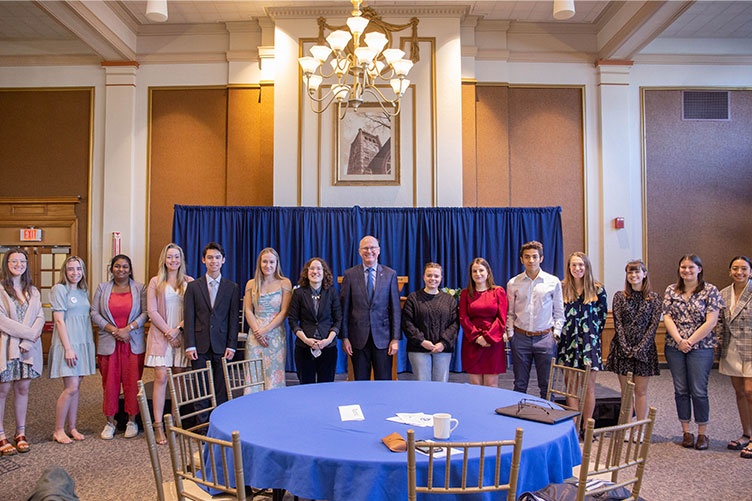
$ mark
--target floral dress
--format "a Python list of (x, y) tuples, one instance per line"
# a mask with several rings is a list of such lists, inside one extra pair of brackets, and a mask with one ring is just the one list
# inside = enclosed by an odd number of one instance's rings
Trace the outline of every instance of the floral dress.
[[(265, 386), (267, 390), (274, 388), (285, 387), (286, 347), (286, 331), (284, 322), (267, 334), (268, 346), (263, 348), (250, 331), (247, 340), (246, 358), (255, 359), (261, 358), (263, 360), (265, 376)], [(281, 310), (283, 289), (281, 288), (277, 291), (260, 295), (255, 313), (259, 327), (267, 326)]]
[(564, 302), (565, 324), (558, 345), (557, 363), (576, 368), (584, 368), (585, 364), (590, 363), (591, 369), (602, 370), (601, 335), (605, 324), (608, 307), (606, 290), (600, 285), (596, 288), (597, 300), (589, 303), (584, 303), (582, 295), (572, 302)]
[(606, 365), (606, 369), (624, 376), (631, 372), (636, 376), (644, 377), (660, 375), (655, 337), (661, 314), (662, 302), (658, 294), (654, 292), (650, 292), (646, 300), (641, 292), (634, 292), (627, 296), (624, 291), (619, 291), (614, 296), (612, 309), (613, 313), (615, 334), (610, 346), (610, 351)]

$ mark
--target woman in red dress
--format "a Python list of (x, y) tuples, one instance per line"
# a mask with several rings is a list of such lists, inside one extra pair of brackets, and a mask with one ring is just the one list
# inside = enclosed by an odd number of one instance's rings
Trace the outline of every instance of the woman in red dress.
[(506, 372), (506, 360), (503, 336), (505, 329), (507, 310), (507, 297), (503, 288), (494, 284), (492, 269), (484, 258), (476, 258), (470, 263), (468, 287), (460, 293), (459, 316), (463, 334), (461, 350), (463, 370), (469, 374), (469, 382), (472, 384), (498, 387), (499, 374)]

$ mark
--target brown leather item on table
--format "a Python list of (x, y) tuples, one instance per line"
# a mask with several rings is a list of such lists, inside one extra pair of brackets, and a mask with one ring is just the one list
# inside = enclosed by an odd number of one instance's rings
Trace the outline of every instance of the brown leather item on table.
[(394, 432), (382, 438), (382, 442), (393, 452), (406, 452), (407, 448), (407, 444), (405, 439), (401, 435), (396, 432)]

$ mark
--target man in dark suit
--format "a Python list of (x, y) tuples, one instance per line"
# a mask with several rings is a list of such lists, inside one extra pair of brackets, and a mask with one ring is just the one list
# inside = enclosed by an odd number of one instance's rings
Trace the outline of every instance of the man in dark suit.
[(343, 278), (341, 295), (343, 319), (340, 335), (343, 340), (343, 349), (352, 359), (355, 380), (369, 380), (372, 367), (375, 380), (391, 380), (392, 356), (397, 353), (401, 336), (400, 319), (401, 314), (396, 272), (391, 268), (378, 264), (380, 249), (378, 240), (372, 236), (366, 236), (360, 241), (359, 252), (363, 263), (346, 270)]
[(237, 284), (221, 276), (221, 268), (225, 261), (225, 251), (218, 243), (212, 242), (204, 247), (202, 260), (207, 270), (207, 274), (189, 283), (184, 296), (184, 328), (186, 336), (186, 356), (190, 359), (193, 369), (205, 368), (207, 360), (211, 361), (212, 365), (215, 392), (218, 405), (228, 400), (222, 365), (222, 357), (229, 361), (233, 358), (237, 345), (239, 322), (239, 288)]

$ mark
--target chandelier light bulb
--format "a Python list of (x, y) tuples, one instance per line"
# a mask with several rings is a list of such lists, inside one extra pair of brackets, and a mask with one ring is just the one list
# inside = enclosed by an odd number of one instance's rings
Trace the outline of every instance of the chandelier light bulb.
[(351, 39), (352, 37), (351, 33), (343, 30), (336, 30), (329, 34), (326, 40), (334, 51), (339, 52), (343, 51)]
[(392, 65), (393, 61), (399, 60), (403, 58), (405, 54), (401, 49), (390, 48), (383, 51), (383, 55), (388, 65)]
[(373, 31), (366, 34), (364, 38), (366, 45), (370, 48), (374, 50), (377, 55), (381, 52), (388, 42), (387, 38), (384, 34), (380, 32)]
[(352, 33), (356, 38), (365, 31), (366, 28), (369, 23), (369, 20), (361, 16), (348, 18), (346, 23), (348, 27)]
[(321, 63), (318, 59), (308, 56), (300, 57), (298, 60), (304, 74), (309, 75), (313, 74), (319, 67)]
[(406, 76), (413, 65), (412, 61), (405, 59), (401, 59), (396, 61), (393, 61), (392, 66), (394, 70), (397, 77), (402, 77)]
[(322, 63), (324, 63), (332, 52), (331, 48), (325, 45), (315, 45), (309, 49), (311, 55)]
[(323, 80), (322, 76), (318, 75), (310, 75), (307, 80), (307, 86), (308, 90), (312, 93), (317, 91)]

